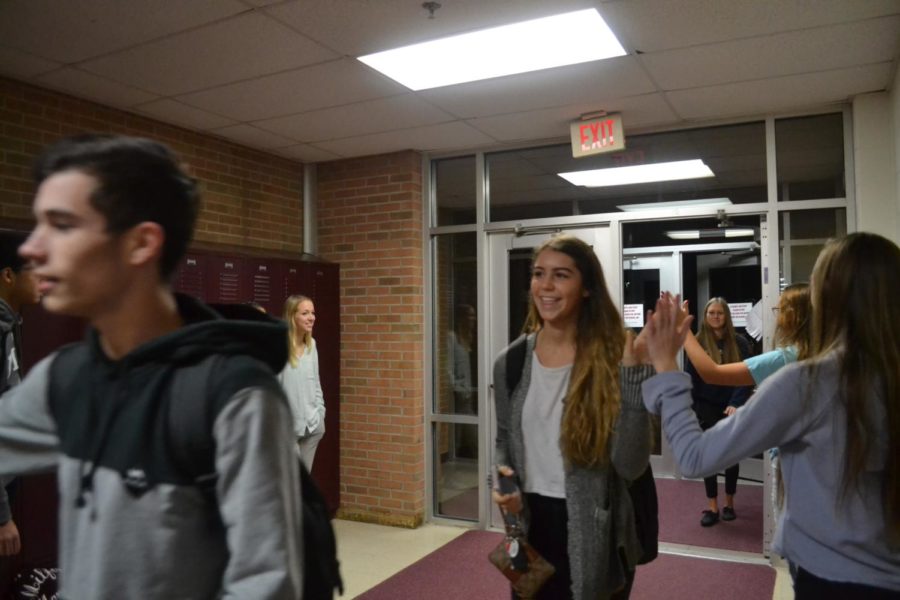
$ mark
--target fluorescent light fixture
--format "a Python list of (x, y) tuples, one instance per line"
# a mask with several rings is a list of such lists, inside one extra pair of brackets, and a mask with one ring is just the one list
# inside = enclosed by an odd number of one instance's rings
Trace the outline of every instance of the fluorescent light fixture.
[(746, 237), (755, 235), (754, 229), (750, 228), (730, 228), (725, 230), (725, 238), (740, 237)]
[(626, 55), (625, 51), (596, 9), (587, 9), (454, 36), (362, 56), (359, 60), (412, 90), (420, 90), (585, 62)]
[(679, 231), (667, 231), (666, 234), (669, 238), (677, 240), (694, 239), (700, 239), (700, 230), (681, 230)]
[(650, 210), (662, 208), (695, 207), (713, 208), (718, 207), (733, 206), (729, 198), (708, 198), (706, 199), (699, 199), (657, 202), (653, 203), (646, 203), (617, 205), (618, 209), (628, 212), (635, 211)]
[(701, 159), (687, 160), (623, 167), (589, 170), (564, 173), (557, 174), (574, 185), (589, 187), (602, 187), (654, 182), (712, 177), (716, 176)]
[(666, 234), (671, 239), (680, 240), (709, 238), (719, 238), (723, 237), (728, 238), (754, 236), (756, 231), (752, 228), (711, 228), (713, 229), (681, 230), (667, 231)]

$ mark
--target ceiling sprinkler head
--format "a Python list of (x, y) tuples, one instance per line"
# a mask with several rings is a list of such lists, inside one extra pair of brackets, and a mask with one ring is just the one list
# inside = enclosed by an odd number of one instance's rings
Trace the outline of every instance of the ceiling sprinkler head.
[(434, 19), (434, 15), (436, 10), (438, 10), (441, 6), (440, 2), (430, 1), (421, 3), (423, 8), (429, 11), (428, 19)]

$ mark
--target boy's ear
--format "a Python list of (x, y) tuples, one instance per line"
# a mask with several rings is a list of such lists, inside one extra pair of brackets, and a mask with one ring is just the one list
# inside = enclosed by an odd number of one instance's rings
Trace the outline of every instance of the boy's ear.
[(129, 262), (135, 266), (140, 266), (160, 259), (165, 239), (165, 233), (163, 229), (158, 223), (147, 221), (138, 224), (131, 228), (127, 233), (126, 251)]
[(5, 267), (0, 270), (0, 281), (8, 285), (13, 285), (17, 276), (11, 267)]

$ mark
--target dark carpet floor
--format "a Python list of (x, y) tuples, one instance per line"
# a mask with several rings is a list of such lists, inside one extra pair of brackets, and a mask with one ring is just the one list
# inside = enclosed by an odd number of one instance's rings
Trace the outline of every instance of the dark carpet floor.
[[(469, 531), (363, 594), (357, 597), (361, 600), (508, 600), (510, 596), (506, 580), (487, 559), (488, 552), (503, 538), (498, 532)], [(719, 600), (726, 598), (733, 600), (768, 600), (772, 598), (776, 573), (771, 567), (661, 554), (653, 563), (639, 567), (631, 596), (632, 600)]]
[[(721, 521), (712, 527), (701, 527), (700, 522), (703, 510), (708, 507), (703, 482), (671, 479), (656, 479), (659, 501), (660, 541), (720, 549), (750, 552), (761, 554), (763, 545), (763, 487), (759, 485), (738, 485), (735, 501), (736, 520), (728, 522)], [(719, 484), (719, 497), (720, 511), (724, 501), (724, 486)]]

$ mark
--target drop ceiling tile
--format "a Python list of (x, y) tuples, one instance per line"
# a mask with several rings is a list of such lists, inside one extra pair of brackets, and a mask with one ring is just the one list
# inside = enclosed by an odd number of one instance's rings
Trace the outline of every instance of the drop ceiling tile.
[[(830, 26), (675, 50), (643, 54), (641, 58), (654, 80), (665, 90), (671, 90), (827, 70), (876, 63), (900, 54), (900, 15), (859, 22)], [(835, 43), (836, 40), (855, 40), (849, 44)]]
[(855, 95), (868, 92), (884, 90), (890, 82), (895, 66), (891, 61), (879, 64), (840, 70), (790, 76), (669, 92), (665, 93), (676, 112), (685, 119), (705, 119), (774, 113), (848, 101)]
[(85, 72), (72, 67), (64, 68), (36, 77), (34, 83), (68, 93), (74, 96), (87, 99), (111, 106), (122, 108), (127, 108), (156, 99), (156, 95)]
[(317, 40), (329, 40), (329, 46), (345, 55), (355, 57), (370, 53), (468, 32), (591, 7), (597, 3), (592, 0), (495, 0), (456, 0), (442, 3), (432, 19), (419, 1), (402, 0), (346, 1), (298, 0), (266, 8), (265, 12)]
[(381, 133), (316, 143), (316, 147), (347, 157), (377, 154), (410, 149), (420, 151), (450, 150), (464, 148), (472, 148), (495, 143), (496, 141), (463, 122), (454, 122), (404, 130)]
[(258, 13), (249, 13), (114, 54), (83, 63), (82, 67), (89, 71), (166, 95), (179, 94), (304, 66), (336, 58), (336, 54), (279, 23)]
[(818, 0), (814, 3), (777, 0), (685, 0), (671, 1), (649, 0), (629, 0), (618, 2), (605, 2), (600, 6), (601, 13), (626, 47), (646, 52), (685, 47), (866, 19), (900, 13), (900, 4), (895, 0), (848, 1), (844, 0)]
[(254, 125), (263, 129), (291, 136), (296, 139), (311, 142), (376, 133), (396, 129), (410, 128), (453, 120), (450, 115), (410, 93), (403, 95), (363, 102), (332, 108), (312, 111), (301, 114), (255, 122)]
[(255, 121), (372, 99), (396, 95), (408, 91), (404, 87), (369, 69), (354, 59), (343, 59), (326, 63), (181, 96), (176, 99), (196, 107), (242, 121)]
[(330, 152), (305, 144), (297, 145), (271, 150), (272, 153), (292, 159), (299, 160), (305, 163), (311, 163), (328, 161), (343, 158), (343, 156)]
[(623, 123), (627, 135), (628, 129), (675, 123), (680, 121), (660, 93), (611, 100), (600, 107), (595, 104), (581, 104), (474, 119), (470, 123), (497, 140), (508, 142), (558, 138), (568, 138), (570, 123), (579, 119), (580, 115), (596, 111), (599, 107), (610, 113), (622, 113)]
[(62, 64), (35, 56), (30, 54), (6, 47), (0, 46), (0, 74), (15, 78), (26, 79), (48, 72), (63, 66)]
[(240, 124), (212, 130), (209, 133), (220, 136), (251, 147), (261, 149), (268, 149), (285, 147), (295, 145), (297, 141), (262, 130), (247, 124)]
[(247, 10), (246, 6), (235, 0), (192, 0), (188, 2), (173, 2), (169, 0), (81, 0), (77, 1), (41, 0), (2, 0), (2, 18), (0, 22), (0, 38), (4, 45), (26, 51), (32, 54), (65, 63), (73, 63), (208, 23)]
[(450, 86), (419, 92), (421, 96), (436, 105), (462, 118), (481, 117), (583, 103), (587, 101), (595, 102), (600, 109), (607, 100), (649, 93), (657, 90), (634, 55), (617, 58)]
[(171, 99), (162, 99), (138, 106), (135, 110), (162, 121), (201, 131), (223, 127), (235, 124), (234, 120), (189, 106)]

